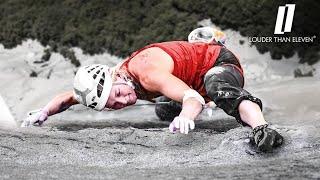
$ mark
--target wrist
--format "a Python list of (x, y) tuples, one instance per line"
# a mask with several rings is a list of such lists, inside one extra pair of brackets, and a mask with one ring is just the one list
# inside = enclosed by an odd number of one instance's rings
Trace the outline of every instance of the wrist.
[(182, 118), (186, 120), (190, 120), (194, 121), (194, 118), (191, 116), (187, 114), (180, 113), (178, 117)]
[(177, 117), (187, 120), (195, 120), (191, 117), (183, 114), (179, 114), (179, 116)]
[(197, 100), (189, 99), (183, 103), (182, 109), (179, 115), (180, 116), (186, 117), (186, 118), (194, 120), (202, 110), (203, 107)]
[(50, 113), (49, 109), (50, 109), (48, 105), (47, 105), (42, 109), (42, 113), (47, 115), (48, 117), (49, 115), (49, 111)]

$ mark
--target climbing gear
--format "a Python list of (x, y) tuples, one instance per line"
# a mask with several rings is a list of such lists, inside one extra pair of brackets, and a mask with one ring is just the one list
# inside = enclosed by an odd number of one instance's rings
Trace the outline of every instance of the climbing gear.
[(211, 44), (215, 42), (224, 45), (226, 40), (226, 34), (221, 31), (208, 26), (207, 27), (203, 27), (195, 29), (188, 35), (188, 42), (192, 43), (197, 42), (201, 42)]
[(276, 131), (272, 129), (268, 128), (268, 124), (264, 124), (266, 125), (261, 125), (254, 128), (252, 134), (254, 135), (251, 137), (251, 141), (256, 145), (258, 149), (264, 152), (268, 152), (272, 151), (273, 148), (276, 147), (280, 146), (283, 142), (283, 137)]

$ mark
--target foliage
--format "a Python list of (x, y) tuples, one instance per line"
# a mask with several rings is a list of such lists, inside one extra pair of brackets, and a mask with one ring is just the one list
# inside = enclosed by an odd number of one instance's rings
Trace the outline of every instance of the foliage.
[(42, 61), (44, 62), (49, 61), (51, 56), (51, 52), (50, 49), (45, 49), (44, 52), (44, 54), (41, 58)]
[[(211, 18), (212, 22), (223, 28), (230, 28), (240, 31), (241, 35), (252, 36), (273, 36), (273, 32), (278, 6), (283, 5), (293, 1), (283, 0), (278, 1), (268, 0), (163, 0), (131, 0), (25, 0), (0, 0), (0, 42), (7, 48), (12, 48), (19, 44), (25, 39), (30, 38), (39, 40), (44, 45), (49, 45), (53, 51), (57, 51), (77, 46), (83, 49), (85, 53), (93, 54), (107, 51), (112, 54), (124, 57), (136, 50), (150, 43), (173, 40), (185, 40), (189, 32), (197, 26), (197, 22), (205, 18)], [(273, 58), (278, 59), (292, 56), (296, 51), (301, 58), (301, 62), (312, 64), (318, 61), (320, 48), (319, 43), (319, 17), (320, 1), (305, 0), (296, 2), (296, 11), (293, 27), (294, 31), (289, 36), (317, 36), (316, 42), (312, 44), (302, 43), (279, 44), (275, 43), (258, 43), (254, 44), (261, 53), (270, 52)], [(67, 56), (75, 64), (79, 64), (70, 51)]]

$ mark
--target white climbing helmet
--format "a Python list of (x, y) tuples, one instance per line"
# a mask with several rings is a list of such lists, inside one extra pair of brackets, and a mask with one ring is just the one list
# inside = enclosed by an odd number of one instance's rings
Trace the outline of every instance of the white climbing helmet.
[(202, 27), (194, 29), (188, 36), (188, 42), (192, 43), (197, 42), (201, 42), (211, 44), (214, 42), (212, 41), (220, 42), (221, 44), (225, 44), (226, 38), (226, 34), (221, 31), (208, 26), (206, 27)]
[(74, 91), (73, 91), (75, 99), (80, 103), (93, 109), (100, 111), (104, 109), (108, 99), (111, 90), (112, 84), (111, 70), (108, 66), (99, 64), (94, 64), (84, 67), (80, 67), (77, 72), (74, 79)]

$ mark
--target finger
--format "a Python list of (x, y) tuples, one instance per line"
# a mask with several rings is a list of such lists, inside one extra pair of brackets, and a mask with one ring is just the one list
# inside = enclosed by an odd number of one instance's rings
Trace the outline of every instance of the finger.
[(21, 125), (21, 127), (28, 127), (29, 126), (29, 122), (26, 120), (24, 120)]
[(207, 111), (207, 114), (210, 118), (212, 116), (213, 112), (213, 111), (210, 107)]
[(185, 123), (185, 127), (184, 125), (185, 131), (184, 129), (185, 132), (183, 133), (188, 134), (189, 130), (189, 123)]
[(169, 130), (171, 133), (175, 133), (176, 129), (173, 122), (172, 123), (171, 122), (169, 126)]
[(21, 126), (22, 127), (29, 127), (31, 125), (31, 121), (30, 117), (27, 117), (23, 122)]
[(40, 120), (36, 122), (40, 127), (42, 125), (44, 121), (40, 121)]
[(180, 122), (180, 133), (184, 133), (185, 127), (184, 129), (184, 124), (183, 120), (178, 121)]
[(180, 123), (179, 125), (180, 122), (178, 118), (176, 117), (173, 122), (174, 122), (174, 126), (178, 129), (180, 128)]
[(195, 128), (195, 124), (194, 121), (191, 121), (190, 124), (190, 129), (194, 130), (193, 129)]
[(39, 118), (39, 122), (41, 122), (41, 124), (45, 121), (46, 121), (48, 116), (46, 115), (48, 114), (42, 113), (41, 114)]
[(28, 117), (30, 124), (31, 125), (32, 125), (38, 121), (41, 114), (37, 113), (37, 114), (32, 115), (29, 117)]

